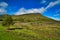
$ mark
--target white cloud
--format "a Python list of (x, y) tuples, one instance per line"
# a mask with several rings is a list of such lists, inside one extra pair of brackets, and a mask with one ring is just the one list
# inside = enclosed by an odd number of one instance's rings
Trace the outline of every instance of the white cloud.
[(26, 10), (27, 9), (22, 8), (18, 10), (19, 11), (14, 14), (17, 15), (25, 14)]
[(3, 14), (1, 13), (6, 13), (6, 9), (5, 8), (9, 5), (5, 2), (0, 2), (0, 13)]
[(5, 2), (1, 2), (0, 5), (2, 7), (7, 7), (9, 5)]
[(60, 14), (56, 14), (53, 16), (60, 16)]
[(27, 13), (43, 13), (45, 9), (43, 8), (45, 7), (40, 7), (42, 8), (34, 9), (30, 9), (25, 12)]
[(41, 4), (42, 3), (46, 3), (46, 0), (42, 0)]
[(51, 7), (55, 6), (55, 5), (60, 3), (60, 0), (58, 0), (54, 2), (50, 2), (46, 8), (45, 9), (51, 8)]
[(59, 21), (60, 19), (56, 17), (46, 16), (48, 17)]
[(60, 16), (59, 12), (60, 14), (60, 9), (57, 9), (55, 13), (57, 13), (53, 16)]
[(5, 9), (1, 8), (0, 9), (0, 13), (5, 13), (7, 11)]
[(44, 7), (42, 7), (38, 9), (27, 9), (23, 8), (19, 9), (19, 11), (14, 14), (17, 15), (18, 15), (30, 13), (43, 13), (45, 11)]
[(55, 12), (58, 13), (60, 12), (60, 11), (60, 9)]
[(14, 14), (17, 15), (18, 15), (30, 13), (43, 13), (48, 9), (54, 6), (55, 6), (55, 5), (60, 3), (60, 0), (56, 0), (58, 1), (50, 2), (45, 8), (43, 7), (40, 8), (36, 9), (38, 8), (32, 9), (34, 8), (30, 9), (21, 8)]

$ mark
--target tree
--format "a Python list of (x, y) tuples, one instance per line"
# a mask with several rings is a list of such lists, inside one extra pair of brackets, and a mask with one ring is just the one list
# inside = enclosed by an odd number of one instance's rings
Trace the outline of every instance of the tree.
[(13, 20), (11, 16), (9, 15), (4, 15), (2, 25), (5, 26), (11, 26), (9, 25), (13, 24)]

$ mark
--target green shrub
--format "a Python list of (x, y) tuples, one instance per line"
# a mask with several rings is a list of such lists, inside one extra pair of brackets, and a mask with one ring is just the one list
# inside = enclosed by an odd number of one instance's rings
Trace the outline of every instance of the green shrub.
[(11, 16), (9, 15), (4, 15), (3, 21), (2, 24), (4, 26), (11, 26), (9, 25), (13, 24), (13, 20)]

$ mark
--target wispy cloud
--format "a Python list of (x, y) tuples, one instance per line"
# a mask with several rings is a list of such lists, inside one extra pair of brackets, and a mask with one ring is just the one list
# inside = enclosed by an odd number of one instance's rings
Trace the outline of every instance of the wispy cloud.
[(57, 13), (53, 15), (56, 16), (60, 16), (60, 9), (59, 9), (58, 10), (57, 9), (55, 13)]
[(5, 2), (0, 2), (0, 13), (6, 13), (6, 9), (5, 8), (9, 5)]
[(60, 16), (60, 14), (56, 14), (53, 16)]
[(60, 12), (60, 9), (59, 9), (55, 12), (58, 13)]
[[(54, 6), (55, 6), (55, 5), (60, 3), (60, 0), (56, 0), (58, 1), (50, 2), (44, 9), (44, 7), (33, 9), (35, 8), (29, 9), (21, 8), (14, 14), (17, 15), (18, 15), (30, 13), (45, 13), (43, 12), (48, 11), (46, 10)], [(42, 0), (44, 1), (46, 0)]]
[(42, 4), (46, 3), (46, 0), (42, 0), (41, 2)]
[(0, 6), (3, 7), (7, 7), (9, 5), (5, 2), (0, 2)]
[(60, 0), (58, 0), (54, 2), (50, 2), (46, 8), (45, 9), (51, 8), (51, 7), (55, 6), (55, 5), (60, 3)]
[(47, 16), (47, 17), (60, 21), (60, 19), (56, 17)]
[(23, 8), (19, 9), (19, 11), (14, 14), (17, 15), (18, 15), (30, 13), (42, 13), (44, 11), (44, 7), (41, 8), (37, 9), (35, 9), (31, 8), (33, 9), (27, 9)]
[(6, 11), (4, 8), (0, 8), (0, 13), (5, 13)]

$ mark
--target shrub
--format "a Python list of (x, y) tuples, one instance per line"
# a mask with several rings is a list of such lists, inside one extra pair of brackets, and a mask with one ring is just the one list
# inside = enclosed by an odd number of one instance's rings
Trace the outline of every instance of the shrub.
[(9, 25), (13, 24), (13, 20), (11, 16), (9, 15), (4, 15), (2, 25), (5, 26), (11, 26)]

